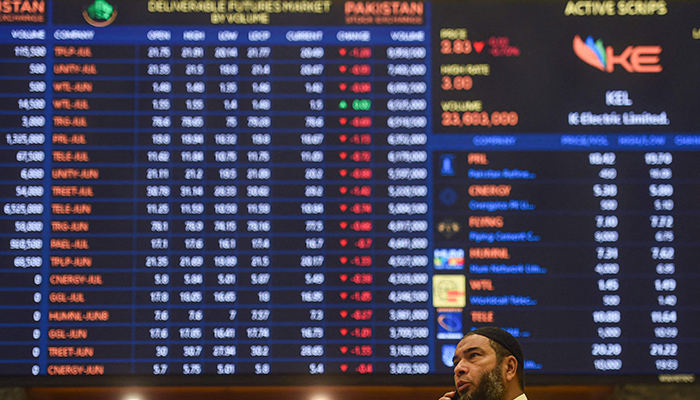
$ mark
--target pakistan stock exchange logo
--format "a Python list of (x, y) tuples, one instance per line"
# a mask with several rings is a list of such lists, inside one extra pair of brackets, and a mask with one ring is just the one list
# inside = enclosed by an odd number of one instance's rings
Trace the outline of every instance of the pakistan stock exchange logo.
[(95, 0), (93, 3), (85, 7), (83, 11), (83, 15), (86, 21), (91, 25), (97, 27), (104, 27), (110, 25), (117, 18), (117, 11), (116, 7), (112, 5), (105, 0)]

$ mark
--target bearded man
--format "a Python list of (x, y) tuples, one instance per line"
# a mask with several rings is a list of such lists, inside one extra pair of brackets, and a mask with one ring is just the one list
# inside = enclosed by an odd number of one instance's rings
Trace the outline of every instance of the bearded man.
[(467, 333), (459, 343), (456, 349), (454, 357), (454, 373), (455, 391), (447, 392), (438, 400), (527, 400), (524, 390), (524, 381), (523, 354), (521, 346), (511, 334), (497, 327), (482, 327)]

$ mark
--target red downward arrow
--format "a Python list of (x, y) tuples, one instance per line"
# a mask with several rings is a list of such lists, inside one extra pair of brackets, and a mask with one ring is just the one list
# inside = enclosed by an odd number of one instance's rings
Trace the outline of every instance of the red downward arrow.
[(339, 241), (342, 247), (345, 247), (347, 244), (348, 243), (347, 239), (342, 239)]
[(341, 291), (340, 296), (343, 300), (347, 298), (348, 294), (347, 296), (347, 292), (342, 292)]
[(343, 221), (339, 223), (340, 226), (342, 230), (346, 229), (346, 228), (348, 224), (346, 221)]
[(339, 70), (341, 73), (345, 73), (347, 69), (348, 68), (344, 65), (340, 65), (342, 66), (339, 66)]
[(340, 125), (345, 125), (347, 122), (347, 118), (343, 117), (339, 119), (339, 122), (342, 124)]
[(346, 204), (341, 204), (339, 207), (342, 212), (345, 212), (347, 209), (348, 208)]
[(345, 91), (347, 87), (347, 84), (343, 83), (339, 84), (339, 87), (341, 91)]
[[(340, 274), (340, 278), (342, 282), (345, 282), (347, 280), (347, 276), (346, 274), (342, 274), (341, 276)], [(343, 312), (345, 312), (344, 310)], [(341, 313), (342, 315), (342, 312)]]
[(340, 48), (339, 50), (339, 54), (342, 56), (345, 56), (347, 52), (348, 51), (344, 48)]
[(347, 157), (347, 152), (340, 152), (339, 155), (342, 160), (345, 160)]
[(347, 352), (348, 348), (345, 346), (341, 346), (343, 347), (340, 347), (341, 352), (344, 354)]
[(348, 330), (344, 328), (340, 329), (340, 332), (342, 336), (345, 336), (347, 334)]
[(349, 367), (345, 364), (342, 364), (341, 366), (340, 364), (340, 368), (344, 373), (347, 369)]
[(348, 312), (344, 310), (340, 312), (340, 314), (342, 318), (346, 318), (346, 317), (348, 313)]
[(340, 177), (345, 177), (347, 174), (347, 170), (343, 169), (342, 168), (339, 172), (339, 174), (342, 176)]
[(347, 135), (340, 135), (339, 137), (340, 141), (344, 143), (344, 141), (345, 143), (347, 139)]
[(348, 260), (348, 258), (346, 257), (340, 257), (340, 260), (342, 264), (346, 264)]
[(485, 42), (479, 42), (475, 41), (474, 43), (473, 41), (473, 46), (477, 53), (481, 53), (481, 52), (483, 49), (485, 44), (483, 43)]
[(347, 187), (340, 187), (339, 190), (341, 194), (345, 194), (347, 191)]

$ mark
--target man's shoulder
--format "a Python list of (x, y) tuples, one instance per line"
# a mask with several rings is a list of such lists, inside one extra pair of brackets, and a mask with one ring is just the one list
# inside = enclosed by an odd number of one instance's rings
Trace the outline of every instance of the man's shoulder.
[(520, 395), (514, 399), (512, 400), (528, 400), (525, 394), (524, 393)]

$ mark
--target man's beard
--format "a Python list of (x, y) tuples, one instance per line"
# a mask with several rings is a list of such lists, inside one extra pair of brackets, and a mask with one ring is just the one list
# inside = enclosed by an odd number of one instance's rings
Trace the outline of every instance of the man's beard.
[(496, 366), (490, 371), (482, 376), (482, 378), (473, 392), (466, 394), (460, 394), (457, 400), (503, 400), (505, 393), (505, 387), (499, 366)]

